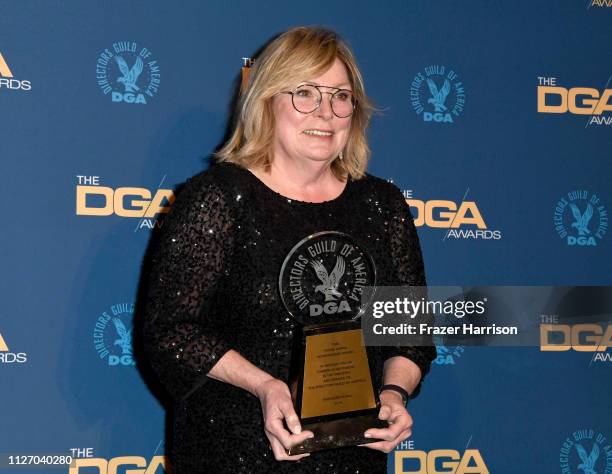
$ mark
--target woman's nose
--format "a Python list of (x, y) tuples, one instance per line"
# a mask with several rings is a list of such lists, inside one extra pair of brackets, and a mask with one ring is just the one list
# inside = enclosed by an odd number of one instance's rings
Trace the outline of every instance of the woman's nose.
[(322, 93), (322, 97), (321, 102), (316, 110), (318, 116), (325, 119), (330, 120), (333, 116), (333, 112), (331, 104), (331, 94), (327, 93)]

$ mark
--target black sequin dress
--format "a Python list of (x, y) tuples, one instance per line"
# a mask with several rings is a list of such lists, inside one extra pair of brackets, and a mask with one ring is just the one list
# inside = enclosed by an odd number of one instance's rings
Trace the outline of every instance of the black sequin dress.
[[(272, 472), (303, 473), (386, 473), (386, 453), (355, 447), (317, 452), (298, 462), (276, 462), (264, 432), (259, 400), (246, 391), (207, 377), (207, 373), (228, 349), (234, 349), (254, 364), (278, 378), (287, 381), (295, 323), (288, 317), (278, 296), (277, 283), (282, 262), (292, 247), (306, 236), (319, 231), (334, 230), (348, 233), (368, 250), (377, 266), (377, 282), (382, 285), (425, 285), (424, 269), (417, 235), (404, 197), (396, 186), (369, 174), (359, 180), (349, 179), (341, 196), (322, 203), (307, 203), (286, 198), (269, 188), (249, 171), (231, 163), (220, 163), (191, 178), (177, 197), (164, 223), (158, 246), (154, 253), (144, 327), (144, 341), (149, 360), (163, 384), (176, 400), (173, 463), (177, 474), (205, 473)], [(436, 354), (435, 347), (376, 347), (367, 349), (375, 364), (374, 379), (381, 380), (383, 360), (395, 355), (406, 356), (417, 364), (424, 376)]]

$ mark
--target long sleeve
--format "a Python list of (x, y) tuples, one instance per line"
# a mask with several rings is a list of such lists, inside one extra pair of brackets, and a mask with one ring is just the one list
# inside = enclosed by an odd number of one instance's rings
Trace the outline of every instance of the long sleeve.
[(234, 227), (229, 205), (224, 194), (209, 174), (203, 173), (189, 180), (179, 194), (164, 222), (159, 240), (153, 254), (143, 327), (144, 347), (150, 363), (164, 385), (174, 397), (183, 398), (204, 383), (208, 372), (230, 347), (214, 328), (210, 303), (222, 278), (233, 248), (232, 231)]
[[(394, 186), (391, 195), (388, 222), (388, 230), (390, 242), (391, 252), (395, 265), (395, 280), (393, 284), (399, 286), (405, 285), (422, 287), (426, 286), (425, 271), (418, 236), (409, 207), (399, 189)], [(422, 381), (429, 370), (432, 361), (437, 357), (436, 347), (433, 343), (427, 346), (410, 346), (386, 347), (382, 348), (384, 360), (396, 356), (402, 356), (406, 357), (418, 365), (421, 371), (421, 381), (411, 395), (411, 399), (416, 397), (420, 391)]]

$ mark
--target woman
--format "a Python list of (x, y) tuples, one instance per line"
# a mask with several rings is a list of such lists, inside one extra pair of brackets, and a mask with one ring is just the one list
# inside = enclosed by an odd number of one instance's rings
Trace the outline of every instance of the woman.
[(296, 243), (319, 231), (343, 231), (363, 243), (376, 266), (379, 285), (425, 285), (424, 270), (417, 236), (405, 199), (395, 186), (365, 173), (369, 153), (365, 135), (371, 111), (359, 70), (348, 48), (332, 31), (302, 27), (290, 30), (271, 42), (256, 60), (243, 95), (233, 136), (218, 154), (219, 163), (189, 180), (168, 215), (153, 263), (145, 329), (145, 343), (153, 367), (176, 400), (173, 464), (179, 473), (212, 472), (386, 472), (386, 454), (411, 434), (412, 420), (404, 405), (404, 391), (415, 396), (435, 354), (435, 347), (367, 348), (375, 367), (372, 377), (397, 387), (380, 392), (381, 407), (379, 417), (390, 422), (389, 428), (367, 430), (365, 436), (382, 440), (361, 446), (289, 456), (285, 450), (314, 435), (301, 427), (293, 407), (287, 383), (294, 323), (284, 309), (278, 293), (278, 276), (283, 260)]

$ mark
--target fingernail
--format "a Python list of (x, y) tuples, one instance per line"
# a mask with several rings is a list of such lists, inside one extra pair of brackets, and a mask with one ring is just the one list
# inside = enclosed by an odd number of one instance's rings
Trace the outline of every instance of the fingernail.
[(312, 435), (309, 435), (307, 439), (311, 439), (314, 438), (314, 434), (310, 434)]
[(370, 438), (373, 436), (369, 433), (365, 433), (364, 436), (366, 438)]
[(300, 434), (301, 432), (301, 426), (299, 425), (295, 425), (294, 427), (294, 431), (296, 434)]

